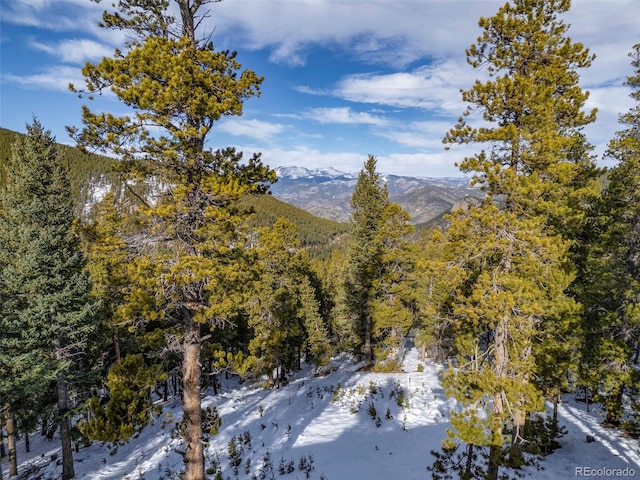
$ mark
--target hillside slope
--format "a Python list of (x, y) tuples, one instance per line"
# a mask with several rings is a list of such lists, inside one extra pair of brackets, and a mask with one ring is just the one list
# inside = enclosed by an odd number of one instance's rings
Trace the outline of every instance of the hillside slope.
[[(329, 480), (363, 479), (372, 480), (423, 480), (431, 477), (425, 468), (434, 461), (429, 451), (439, 449), (449, 427), (448, 412), (455, 405), (445, 397), (439, 379), (440, 366), (426, 361), (418, 372), (418, 351), (409, 350), (404, 362), (405, 373), (388, 374), (363, 372), (345, 357), (334, 361), (335, 371), (324, 377), (316, 377), (310, 368), (300, 372), (289, 384), (278, 389), (267, 390), (223, 380), (222, 391), (217, 397), (207, 392), (203, 400), (203, 407), (215, 405), (222, 418), (219, 434), (212, 437), (205, 454), (209, 478), (267, 479), (271, 478)], [(182, 467), (181, 444), (171, 433), (182, 416), (176, 399), (162, 405), (163, 411), (138, 437), (116, 447), (97, 443), (79, 450), (75, 456), (77, 480), (114, 480), (118, 479), (177, 480)], [(572, 395), (565, 395), (560, 408), (561, 423), (569, 432), (561, 441), (563, 447), (539, 462), (539, 466), (526, 467), (521, 472), (526, 479), (557, 480), (576, 477), (576, 468), (635, 470), (635, 475), (640, 475), (640, 453), (637, 440), (620, 437), (618, 431), (601, 427), (598, 406), (593, 404), (590, 412), (586, 412), (583, 404), (575, 402)], [(60, 475), (58, 443), (33, 436), (31, 454), (24, 454), (24, 438), (18, 445), (21, 479), (57, 479)], [(586, 443), (586, 435), (594, 436), (596, 442)], [(230, 456), (230, 443), (237, 453)]]

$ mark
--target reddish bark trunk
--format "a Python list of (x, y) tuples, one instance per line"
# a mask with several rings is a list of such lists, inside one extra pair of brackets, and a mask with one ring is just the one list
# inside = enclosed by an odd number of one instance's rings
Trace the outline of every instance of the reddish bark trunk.
[(185, 445), (185, 480), (204, 480), (204, 460), (202, 438), (201, 411), (201, 383), (200, 350), (201, 344), (200, 325), (194, 321), (190, 312), (187, 312), (185, 320), (185, 335), (183, 345), (183, 405), (186, 428), (184, 441)]
[(11, 415), (7, 415), (5, 427), (6, 427), (8, 444), (9, 464), (9, 477), (18, 475), (17, 457), (16, 442), (16, 437), (15, 420)]

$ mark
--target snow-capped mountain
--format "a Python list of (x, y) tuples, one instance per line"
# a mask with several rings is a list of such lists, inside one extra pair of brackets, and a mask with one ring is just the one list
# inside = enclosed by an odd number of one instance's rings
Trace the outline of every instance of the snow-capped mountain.
[(357, 174), (354, 174), (340, 171), (332, 167), (314, 169), (310, 169), (303, 167), (291, 166), (289, 167), (278, 167), (275, 169), (279, 178), (297, 179), (298, 178), (326, 178), (337, 179), (341, 178), (346, 180), (351, 179), (357, 179)]
[[(293, 166), (276, 168), (278, 180), (271, 189), (274, 196), (318, 216), (348, 223), (351, 214), (350, 199), (358, 179), (358, 174), (343, 172), (334, 168), (310, 169), (304, 167)], [(400, 204), (410, 213), (415, 224), (427, 222), (447, 211), (457, 202), (466, 197), (479, 195), (478, 189), (470, 187), (468, 178), (431, 178), (400, 176), (388, 174), (380, 174), (381, 180), (386, 183), (391, 200)]]

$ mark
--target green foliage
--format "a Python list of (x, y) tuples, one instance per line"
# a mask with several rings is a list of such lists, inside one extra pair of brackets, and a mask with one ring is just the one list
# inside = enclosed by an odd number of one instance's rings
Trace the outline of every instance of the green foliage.
[[(60, 156), (60, 160), (68, 169), (68, 177), (70, 185), (70, 196), (72, 200), (74, 215), (79, 218), (86, 214), (85, 207), (92, 198), (95, 185), (111, 185), (117, 198), (128, 198), (127, 189), (113, 170), (115, 162), (112, 158), (88, 153), (76, 148), (58, 143), (57, 148)], [(11, 146), (25, 137), (23, 134), (0, 128), (0, 188), (6, 183), (10, 168)]]
[(167, 378), (159, 372), (159, 367), (155, 365), (146, 365), (142, 354), (127, 355), (120, 361), (112, 365), (107, 376), (106, 385), (108, 392), (108, 399), (104, 405), (98, 397), (91, 398), (88, 403), (90, 418), (83, 428), (81, 432), (91, 440), (115, 443), (128, 440), (133, 436), (141, 432), (151, 419), (152, 413), (159, 413), (159, 407), (154, 407), (151, 394), (156, 384)]
[(527, 453), (546, 456), (552, 453), (561, 446), (559, 439), (568, 432), (566, 428), (560, 425), (550, 417), (542, 415), (534, 415), (529, 418), (525, 428), (525, 434), (528, 441), (525, 450)]
[[(574, 278), (570, 246), (584, 228), (586, 207), (597, 191), (597, 170), (581, 128), (595, 120), (595, 112), (582, 112), (588, 95), (579, 85), (577, 69), (588, 67), (593, 58), (585, 47), (566, 36), (568, 26), (557, 17), (569, 9), (569, 0), (518, 0), (503, 5), (493, 17), (479, 19), (482, 35), (467, 51), (467, 60), (474, 68), (485, 67), (490, 77), (485, 81), (477, 80), (461, 97), (471, 105), (443, 140), (447, 144), (479, 143), (488, 147), (460, 162), (461, 171), (474, 173), (474, 179), (488, 195), (482, 205), (451, 219), (446, 257), (460, 265), (461, 273), (450, 291), (455, 302), (438, 299), (452, 314), (457, 362), (451, 364), (443, 379), (447, 393), (461, 402), (464, 411), (451, 415), (457, 438), (474, 445), (491, 445), (486, 477), (497, 479), (501, 447), (506, 440), (503, 432), (511, 430), (510, 458), (517, 464), (524, 441), (526, 414), (542, 410), (542, 392), (559, 390), (566, 381), (567, 369), (575, 368), (576, 341), (572, 339), (565, 347), (558, 344), (579, 333), (574, 330), (579, 307), (566, 293)], [(465, 118), (479, 110), (485, 122), (475, 128)], [(549, 369), (553, 355), (560, 355), (560, 365)], [(543, 376), (538, 385), (532, 381), (533, 371)], [(483, 421), (468, 422), (474, 415)]]
[(278, 219), (271, 229), (262, 229), (258, 231), (257, 262), (259, 278), (254, 287), (255, 292), (248, 304), (249, 323), (255, 334), (249, 345), (250, 352), (258, 358), (257, 369), (263, 373), (268, 373), (279, 367), (282, 380), (287, 371), (298, 368), (303, 349), (308, 360), (320, 365), (327, 364), (330, 352), (328, 345), (328, 334), (325, 321), (320, 314), (320, 305), (312, 281), (313, 274), (309, 261), (296, 238), (294, 225), (284, 219)]
[(587, 252), (582, 281), (585, 307), (585, 340), (583, 346), (583, 381), (598, 392), (597, 399), (602, 400), (607, 411), (606, 422), (617, 425), (622, 416), (624, 390), (638, 384), (640, 375), (633, 365), (634, 354), (637, 362), (638, 340), (640, 336), (640, 310), (637, 304), (637, 298), (640, 291), (640, 244), (639, 240), (640, 210), (640, 92), (640, 43), (631, 54), (634, 75), (628, 77), (626, 82), (633, 90), (631, 95), (637, 103), (626, 113), (619, 116), (619, 123), (626, 128), (617, 133), (610, 143), (607, 155), (619, 163), (608, 175), (608, 186), (599, 203), (594, 206), (590, 243)]
[(202, 329), (205, 324), (213, 331), (238, 312), (244, 286), (250, 276), (245, 246), (248, 240), (243, 223), (245, 215), (235, 207), (235, 201), (245, 194), (266, 192), (270, 183), (275, 180), (275, 172), (263, 165), (259, 153), (246, 160), (231, 147), (211, 151), (204, 146), (216, 121), (225, 116), (242, 114), (244, 100), (259, 94), (262, 78), (250, 70), (243, 70), (233, 51), (215, 51), (213, 43), (199, 38), (201, 8), (207, 2), (134, 0), (122, 0), (111, 6), (117, 10), (105, 12), (101, 27), (130, 32), (124, 50), (116, 50), (112, 56), (84, 66), (85, 88), (81, 91), (71, 84), (70, 89), (90, 97), (108, 90), (131, 111), (130, 115), (118, 116), (108, 113), (94, 113), (87, 105), (82, 108), (83, 129), (68, 127), (69, 134), (82, 146), (117, 156), (119, 170), (127, 180), (152, 180), (155, 187), (153, 202), (140, 197), (139, 218), (141, 232), (132, 244), (136, 253), (129, 265), (130, 284), (122, 308), (130, 324), (149, 329), (151, 323), (160, 320), (175, 330), (167, 349), (181, 353), (184, 409), (187, 418), (185, 434), (185, 476), (191, 479), (202, 479), (204, 475), (200, 398)]
[(417, 322), (417, 332), (414, 340), (417, 346), (421, 348), (425, 355), (429, 354), (433, 360), (439, 363), (444, 362), (453, 351), (453, 330), (452, 311), (455, 299), (453, 294), (461, 284), (465, 275), (464, 270), (458, 260), (460, 252), (453, 251), (450, 247), (450, 242), (454, 240), (448, 234), (457, 235), (455, 231), (447, 231), (434, 230), (422, 233), (417, 243), (417, 250), (421, 253), (417, 257), (415, 271)]
[(7, 180), (0, 194), (0, 263), (3, 267), (0, 280), (0, 293), (2, 297), (3, 343), (3, 359), (16, 367), (11, 378), (22, 384), (28, 397), (39, 398), (51, 382), (64, 372), (71, 375), (75, 356), (83, 350), (89, 334), (94, 328), (91, 315), (94, 306), (89, 296), (91, 285), (85, 269), (85, 261), (75, 229), (75, 221), (69, 193), (70, 189), (66, 166), (59, 154), (54, 139), (35, 121), (28, 128), (29, 135), (19, 138), (14, 147)]
[[(581, 133), (581, 128), (595, 121), (595, 110), (587, 113), (582, 111), (589, 94), (580, 88), (578, 69), (589, 67), (593, 58), (582, 44), (573, 42), (566, 34), (569, 27), (557, 17), (570, 9), (570, 0), (519, 0), (505, 4), (493, 17), (479, 19), (483, 33), (467, 51), (468, 62), (475, 68), (486, 67), (490, 79), (484, 82), (477, 80), (472, 88), (462, 92), (463, 101), (474, 105), (465, 111), (459, 122), (444, 138), (446, 144), (478, 143), (491, 145), (491, 149), (465, 159), (459, 165), (463, 172), (475, 172), (474, 179), (481, 184), (490, 197), (505, 195), (507, 204), (519, 213), (544, 216), (565, 235), (575, 234), (584, 220), (585, 200), (592, 197), (598, 173), (590, 152), (592, 148)], [(471, 127), (464, 118), (479, 110), (490, 126)]]
[(433, 464), (426, 469), (431, 472), (433, 480), (452, 480), (459, 479), (463, 480), (484, 479), (484, 471), (481, 463), (478, 459), (478, 452), (484, 453), (482, 447), (477, 447), (472, 444), (468, 444), (465, 449), (461, 449), (461, 444), (448, 441), (443, 442), (442, 451), (431, 450), (431, 455), (435, 457)]
[(377, 363), (386, 364), (388, 369), (397, 370), (401, 362), (405, 338), (413, 322), (413, 310), (409, 275), (414, 263), (408, 239), (414, 230), (410, 223), (410, 217), (400, 206), (389, 201), (386, 185), (382, 184), (376, 169), (376, 158), (370, 155), (361, 172), (352, 197), (352, 217), (353, 229), (350, 241), (344, 291), (345, 313), (354, 321), (366, 365), (371, 366), (375, 356)]
[(27, 126), (28, 136), (19, 138), (14, 147), (6, 181), (0, 192), (0, 374), (0, 395), (2, 402), (19, 413), (23, 404), (31, 404), (29, 415), (40, 415), (50, 408), (54, 397), (51, 393), (51, 386), (56, 385), (58, 419), (60, 423), (63, 457), (63, 479), (74, 477), (69, 417), (69, 388), (77, 389), (88, 386), (90, 370), (84, 361), (89, 336), (95, 331), (94, 312), (96, 303), (91, 297), (91, 284), (76, 228), (67, 167), (60, 156), (54, 139), (36, 120)]
[(251, 228), (267, 227), (275, 224), (279, 218), (285, 218), (295, 225), (296, 235), (302, 248), (306, 248), (311, 258), (319, 258), (326, 259), (331, 253), (336, 241), (350, 231), (353, 226), (318, 217), (286, 203), (270, 195), (244, 195), (238, 202), (239, 207), (254, 212), (249, 222)]

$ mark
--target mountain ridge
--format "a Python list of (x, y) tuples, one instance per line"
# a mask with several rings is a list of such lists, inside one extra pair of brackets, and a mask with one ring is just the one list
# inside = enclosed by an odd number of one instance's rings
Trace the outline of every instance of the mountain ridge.
[[(350, 221), (351, 213), (351, 196), (357, 182), (358, 175), (338, 170), (332, 167), (321, 169), (313, 169), (296, 166), (275, 168), (279, 180), (270, 188), (273, 196), (315, 215), (344, 223)], [(390, 200), (401, 205), (411, 216), (414, 224), (425, 224), (447, 212), (459, 201), (468, 197), (478, 197), (482, 194), (479, 189), (470, 185), (470, 179), (463, 177), (412, 177), (381, 173), (380, 178), (387, 186), (389, 192)]]

